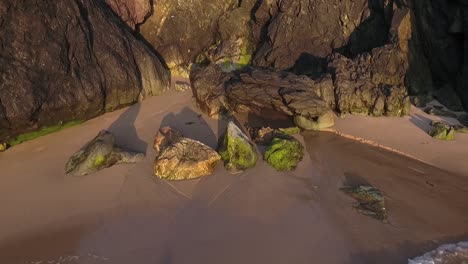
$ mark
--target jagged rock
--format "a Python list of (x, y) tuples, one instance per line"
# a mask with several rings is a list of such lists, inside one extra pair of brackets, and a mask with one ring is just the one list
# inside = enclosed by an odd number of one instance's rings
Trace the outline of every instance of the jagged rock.
[(157, 156), (154, 163), (154, 175), (157, 177), (168, 180), (187, 180), (201, 177), (211, 175), (221, 158), (216, 151), (202, 143), (182, 136), (179, 132), (167, 127), (161, 129), (156, 137), (154, 147), (157, 153)]
[(455, 136), (455, 129), (454, 127), (441, 122), (434, 121), (431, 123), (432, 129), (427, 133), (432, 137), (436, 139), (445, 140), (451, 141), (449, 140), (454, 140)]
[(224, 113), (228, 104), (227, 101), (225, 87), (225, 83), (231, 78), (230, 74), (223, 73), (219, 67), (213, 64), (207, 67), (193, 69), (190, 76), (191, 85), (193, 94), (198, 107), (209, 116), (216, 119), (220, 117), (220, 115)]
[(299, 141), (292, 137), (275, 137), (271, 142), (269, 146), (264, 154), (264, 160), (270, 165), (278, 171), (289, 171), (295, 169), (300, 161), (303, 159), (304, 153), (303, 154), (304, 149)]
[(342, 191), (347, 194), (354, 198), (358, 203), (356, 207), (362, 214), (368, 215), (374, 218), (383, 222), (387, 222), (387, 213), (385, 205), (385, 199), (382, 193), (377, 188), (370, 186), (358, 186), (356, 187), (349, 187), (341, 188)]
[(105, 131), (101, 131), (96, 138), (95, 138), (82, 149), (70, 158), (66, 165), (66, 173), (75, 176), (82, 176), (94, 173), (102, 169), (110, 167), (116, 164), (131, 163), (135, 163), (144, 159), (145, 155), (142, 153), (127, 152), (115, 146), (115, 138), (112, 133)]
[(391, 45), (373, 49), (371, 53), (364, 53), (352, 60), (345, 57), (339, 54), (335, 54), (330, 57), (328, 66), (333, 75), (337, 105), (336, 110), (343, 114), (350, 113), (377, 116), (401, 116), (409, 114), (411, 106), (408, 94), (404, 84), (405, 72), (405, 62), (404, 57), (400, 50)]
[(246, 135), (245, 135), (232, 121), (228, 123), (227, 129), (225, 133), (220, 141), (219, 152), (223, 160), (224, 160), (226, 169), (231, 172), (235, 173), (240, 172), (246, 170), (255, 166), (258, 159), (256, 148)]
[(302, 117), (304, 116), (297, 115), (294, 117), (294, 121), (297, 126), (303, 129), (308, 130), (319, 130), (327, 128), (334, 126), (334, 115), (332, 111), (325, 113), (315, 119), (310, 119)]
[(105, 0), (117, 15), (126, 23), (132, 28), (135, 29), (135, 27), (145, 21), (146, 18), (151, 15), (151, 0)]
[(263, 127), (259, 128), (249, 127), (248, 130), (254, 142), (254, 143), (262, 145), (269, 145), (275, 137), (276, 138), (281, 138), (290, 139), (292, 135), (300, 133), (301, 131), (299, 127), (295, 127), (283, 128), (276, 129), (269, 127)]
[(191, 87), (189, 83), (185, 82), (177, 81), (175, 84), (175, 90), (181, 92), (187, 91), (192, 89), (191, 88)]
[(455, 125), (457, 126), (453, 126), (453, 130), (454, 129), (456, 133), (468, 134), (468, 127), (467, 127), (460, 125)]
[(454, 113), (446, 110), (444, 109), (438, 109), (435, 107), (427, 107), (428, 108), (424, 109), (424, 112), (431, 115), (442, 116), (454, 118), (457, 118), (457, 114)]
[(159, 94), (169, 89), (169, 73), (155, 54), (145, 45), (138, 41), (122, 22), (111, 11), (103, 1), (81, 0), (34, 1), (30, 0), (15, 1), (7, 0), (0, 2), (0, 58), (0, 141), (9, 142), (17, 135), (78, 120), (85, 120), (133, 103), (145, 97)]

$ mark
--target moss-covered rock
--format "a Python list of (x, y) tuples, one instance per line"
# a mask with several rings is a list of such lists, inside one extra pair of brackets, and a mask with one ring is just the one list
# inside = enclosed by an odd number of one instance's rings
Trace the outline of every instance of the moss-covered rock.
[(145, 156), (144, 154), (140, 153), (127, 152), (115, 146), (115, 138), (113, 134), (107, 131), (101, 131), (98, 135), (81, 150), (72, 156), (66, 164), (66, 173), (75, 176), (82, 176), (94, 173), (102, 169), (110, 167), (116, 164), (130, 163), (134, 163), (142, 160)]
[(297, 167), (298, 163), (303, 159), (303, 147), (300, 142), (293, 138), (282, 138), (278, 137), (273, 139), (270, 145), (266, 151), (264, 155), (264, 160), (278, 171), (287, 171), (292, 170)]
[(354, 198), (359, 204), (355, 207), (362, 213), (371, 216), (376, 219), (385, 222), (387, 221), (387, 215), (384, 196), (382, 194), (377, 188), (370, 186), (359, 186), (355, 187), (349, 187), (341, 188), (342, 191), (347, 194)]
[(0, 152), (2, 152), (6, 150), (8, 146), (7, 145), (6, 143), (0, 143)]
[(254, 145), (242, 131), (231, 121), (228, 125), (227, 129), (219, 144), (219, 152), (221, 156), (225, 163), (225, 166), (227, 170), (234, 173), (245, 170), (251, 168), (255, 166), (258, 159), (258, 155), (256, 149)]
[(270, 145), (273, 139), (275, 138), (292, 139), (292, 136), (301, 132), (301, 130), (299, 127), (295, 127), (281, 128), (277, 129), (269, 127), (248, 127), (248, 131), (254, 143), (262, 145)]
[(430, 136), (436, 139), (444, 140), (451, 141), (449, 140), (454, 140), (455, 136), (455, 130), (452, 126), (445, 124), (441, 122), (434, 122), (434, 121), (430, 124), (432, 125), (432, 129), (428, 132)]
[(297, 115), (294, 117), (294, 121), (297, 126), (306, 130), (319, 130), (327, 128), (334, 126), (334, 116), (333, 112), (330, 111), (322, 115), (315, 119), (311, 119), (303, 116), (301, 115)]

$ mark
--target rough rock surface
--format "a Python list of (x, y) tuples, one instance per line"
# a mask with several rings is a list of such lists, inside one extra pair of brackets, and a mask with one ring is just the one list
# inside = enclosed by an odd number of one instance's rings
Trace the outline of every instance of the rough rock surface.
[(294, 138), (290, 136), (286, 137), (284, 136), (273, 138), (264, 155), (264, 160), (270, 165), (278, 171), (289, 171), (295, 169), (300, 161), (303, 159), (304, 153), (303, 154), (304, 148), (299, 141)]
[(220, 141), (219, 147), (218, 151), (225, 163), (225, 166), (227, 170), (233, 173), (236, 173), (244, 171), (255, 166), (258, 159), (257, 151), (254, 145), (246, 135), (231, 121), (228, 124), (227, 129)]
[(383, 222), (386, 222), (388, 217), (386, 208), (385, 203), (385, 199), (382, 193), (377, 188), (370, 186), (358, 186), (354, 187), (349, 187), (341, 188), (342, 191), (347, 194), (354, 198), (358, 203), (356, 207), (362, 214), (368, 215), (374, 218)]
[(333, 112), (329, 111), (318, 117), (314, 119), (309, 119), (299, 115), (295, 116), (294, 119), (295, 124), (299, 127), (306, 130), (321, 130), (327, 128), (333, 127), (335, 123), (334, 120), (335, 116)]
[(150, 16), (152, 11), (151, 0), (105, 0), (106, 2), (119, 17), (132, 28), (135, 29), (137, 25), (138, 25), (144, 22), (146, 18)]
[(144, 159), (145, 155), (146, 154), (129, 152), (123, 150), (115, 146), (115, 138), (112, 133), (105, 131), (101, 131), (96, 138), (95, 138), (90, 142), (81, 150), (72, 156), (66, 164), (66, 173), (75, 176), (82, 176), (94, 173), (102, 169), (110, 167), (116, 164), (129, 163), (135, 163)]
[(248, 130), (252, 138), (254, 143), (262, 145), (269, 145), (275, 137), (276, 138), (284, 138), (286, 139), (291, 138), (292, 135), (300, 133), (301, 131), (299, 127), (295, 127), (283, 128), (276, 129), (269, 127), (249, 127)]
[(0, 77), (0, 142), (7, 142), (17, 135), (46, 127), (77, 120), (85, 120), (106, 112), (131, 104), (144, 97), (160, 94), (169, 88), (169, 75), (160, 60), (143, 44), (138, 41), (102, 1), (80, 0), (37, 1), (27, 0), (6, 0), (0, 2)]
[(390, 116), (402, 116), (410, 113), (410, 102), (407, 90), (404, 85), (405, 72), (405, 60), (400, 50), (392, 45), (388, 45), (383, 47), (373, 49), (371, 53), (364, 53), (352, 60), (345, 57), (339, 54), (335, 54), (330, 57), (328, 67), (332, 74), (335, 88), (336, 110), (341, 113), (362, 114), (366, 115), (379, 116), (383, 115)]
[(157, 156), (154, 163), (154, 173), (157, 177), (168, 180), (187, 180), (201, 177), (211, 175), (221, 158), (218, 153), (209, 147), (202, 143), (182, 136), (181, 133), (168, 127), (163, 127), (159, 132), (155, 139), (154, 147), (157, 153)]

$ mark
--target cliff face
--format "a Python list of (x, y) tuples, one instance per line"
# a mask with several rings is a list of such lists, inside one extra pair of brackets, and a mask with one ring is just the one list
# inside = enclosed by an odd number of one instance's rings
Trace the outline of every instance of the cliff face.
[(135, 102), (140, 98), (159, 94), (169, 88), (169, 75), (162, 62), (144, 45), (135, 39), (118, 18), (102, 2), (90, 0), (64, 0), (52, 1), (6, 0), (0, 3), (0, 141), (8, 141), (18, 134), (50, 126), (54, 126), (71, 121), (84, 120)]
[(433, 96), (454, 110), (460, 110), (463, 106), (468, 107), (468, 91), (465, 71), (467, 66), (465, 47), (467, 16), (467, 2), (462, 0), (367, 0), (345, 1), (281, 0), (207, 1), (170, 1), (160, 0), (153, 3), (153, 15), (142, 26), (141, 34), (151, 43), (160, 50), (170, 67), (186, 73), (191, 63), (210, 62), (227, 65), (229, 70), (249, 63), (254, 66), (290, 70), (313, 77), (317, 77), (326, 72), (327, 58), (334, 53), (339, 53), (350, 58), (354, 58), (375, 48), (390, 44), (394, 45), (406, 59), (404, 84), (410, 93), (424, 100)]

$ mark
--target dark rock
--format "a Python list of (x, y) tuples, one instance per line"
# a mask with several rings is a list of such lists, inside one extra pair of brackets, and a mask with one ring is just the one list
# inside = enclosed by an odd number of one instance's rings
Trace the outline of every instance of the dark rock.
[(157, 156), (154, 163), (154, 174), (156, 177), (168, 180), (186, 180), (199, 178), (205, 176), (211, 175), (221, 158), (216, 151), (202, 143), (182, 136), (183, 135), (179, 132), (167, 127), (161, 129), (156, 137), (154, 147), (157, 153)]
[(262, 145), (267, 145), (271, 144), (272, 140), (276, 138), (290, 139), (292, 135), (300, 133), (301, 131), (299, 127), (295, 127), (283, 128), (276, 129), (269, 127), (259, 127), (255, 128), (253, 127), (249, 127), (248, 130), (254, 142), (254, 143)]
[(349, 187), (341, 188), (342, 191), (355, 199), (359, 203), (356, 207), (362, 214), (368, 215), (378, 220), (383, 222), (387, 222), (387, 211), (385, 205), (385, 199), (382, 193), (377, 188), (370, 186), (358, 186), (354, 187)]
[(454, 113), (443, 109), (439, 109), (435, 107), (426, 107), (428, 108), (424, 109), (424, 112), (431, 115), (442, 116), (454, 118), (457, 118), (457, 115)]
[(450, 85), (444, 85), (446, 86), (441, 89), (434, 92), (434, 94), (435, 98), (443, 105), (447, 107), (449, 109), (455, 111), (461, 111), (463, 110), (463, 106), (460, 98), (453, 89)]
[(72, 156), (66, 164), (66, 173), (75, 176), (82, 176), (94, 173), (102, 169), (110, 167), (116, 164), (131, 163), (135, 163), (144, 159), (145, 155), (146, 154), (140, 153), (127, 152), (115, 146), (115, 138), (112, 133), (105, 131), (101, 131), (96, 138), (95, 138), (81, 150)]
[(336, 103), (337, 101), (336, 110), (343, 114), (350, 113), (377, 116), (402, 116), (408, 114), (411, 107), (408, 94), (404, 85), (405, 69), (405, 63), (404, 56), (400, 50), (390, 45), (386, 46), (374, 49), (371, 53), (364, 53), (352, 60), (345, 57), (339, 54), (335, 54), (330, 57), (328, 66), (333, 75), (335, 89)]
[(232, 173), (236, 173), (244, 171), (255, 166), (258, 159), (256, 148), (246, 135), (231, 121), (229, 123), (226, 131), (220, 140), (220, 145), (218, 151), (222, 159), (224, 160), (226, 169)]
[(468, 127), (468, 114), (463, 114), (458, 117), (458, 121), (465, 126)]
[(20, 134), (71, 121), (85, 120), (133, 103), (144, 97), (160, 94), (169, 88), (169, 74), (155, 54), (147, 47), (138, 41), (121, 21), (111, 11), (103, 1), (79, 0), (37, 1), (25, 0), (17, 1), (7, 0), (0, 2), (0, 70), (0, 141), (7, 142)]

